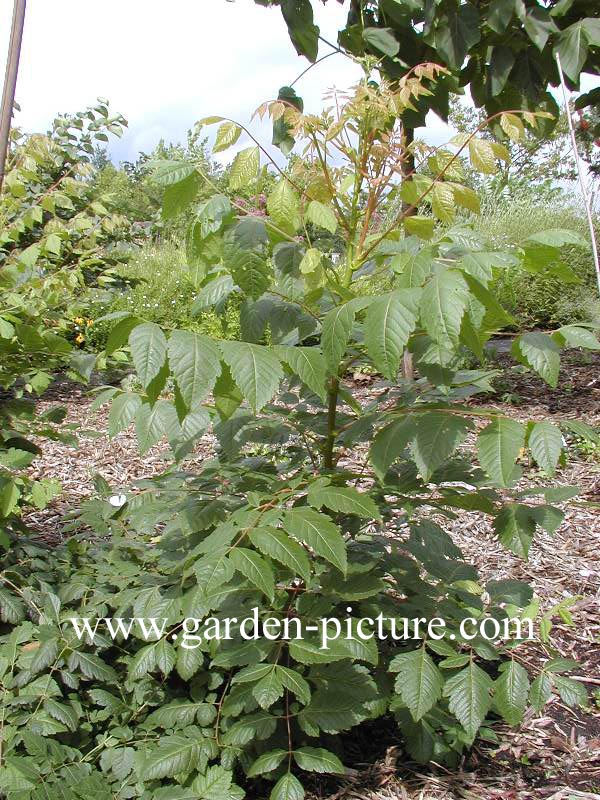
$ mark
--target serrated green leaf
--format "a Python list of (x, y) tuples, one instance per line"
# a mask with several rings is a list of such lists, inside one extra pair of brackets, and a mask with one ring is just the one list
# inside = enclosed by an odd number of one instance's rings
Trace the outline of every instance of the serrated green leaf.
[(272, 672), (274, 665), (270, 663), (262, 664), (252, 664), (237, 672), (232, 679), (232, 683), (243, 683), (256, 682)]
[(529, 507), (519, 504), (508, 504), (503, 507), (494, 520), (494, 529), (499, 539), (503, 545), (522, 558), (527, 558), (535, 530), (535, 520)]
[(200, 176), (195, 172), (184, 180), (166, 187), (163, 195), (162, 216), (163, 220), (171, 220), (186, 210), (196, 198), (200, 185)]
[(560, 248), (566, 245), (572, 245), (586, 247), (588, 242), (578, 233), (569, 229), (555, 228), (551, 229), (546, 229), (530, 235), (523, 241), (528, 242), (532, 242), (536, 244), (554, 248)]
[(307, 220), (313, 224), (334, 234), (337, 228), (337, 221), (335, 213), (331, 207), (317, 200), (312, 200), (309, 204), (307, 212)]
[(323, 253), (316, 248), (308, 248), (306, 251), (299, 265), (300, 272), (305, 275), (308, 275), (315, 272), (320, 267), (323, 257)]
[(7, 517), (15, 511), (21, 494), (19, 489), (15, 482), (9, 479), (4, 482), (0, 487), (0, 517)]
[(233, 800), (244, 795), (236, 795), (235, 789), (239, 787), (232, 786), (233, 775), (231, 771), (226, 769), (220, 765), (214, 765), (207, 768), (204, 775), (199, 775), (192, 784), (192, 788), (198, 800)]
[(455, 200), (459, 205), (476, 214), (479, 214), (481, 209), (480, 200), (476, 192), (472, 188), (456, 183), (451, 184), (453, 191)]
[(131, 331), (138, 326), (143, 323), (142, 319), (136, 316), (128, 316), (119, 321), (112, 329), (109, 334), (105, 349), (108, 356), (116, 350), (126, 345)]
[(331, 374), (336, 374), (341, 360), (349, 341), (356, 314), (356, 305), (351, 301), (334, 308), (325, 315), (322, 325), (321, 345), (328, 369)]
[(176, 664), (176, 653), (172, 645), (164, 638), (157, 642), (155, 652), (155, 658), (156, 666), (164, 676), (168, 676)]
[(428, 413), (418, 415), (416, 421), (415, 435), (412, 444), (413, 455), (418, 468), (424, 480), (428, 481), (434, 471), (449, 458), (463, 440), (472, 426), (469, 420), (451, 413), (446, 413), (442, 411), (433, 411)]
[(554, 685), (558, 692), (561, 698), (569, 707), (584, 706), (588, 705), (588, 694), (584, 685), (570, 678), (560, 675), (554, 675), (553, 678)]
[(509, 725), (516, 725), (522, 720), (527, 704), (530, 686), (527, 672), (524, 667), (514, 661), (510, 661), (505, 667), (495, 683), (494, 702), (497, 709)]
[(369, 495), (352, 487), (341, 487), (330, 485), (313, 484), (309, 487), (307, 499), (310, 505), (318, 510), (325, 506), (333, 511), (348, 514), (353, 514), (366, 519), (380, 519), (381, 515), (378, 508)]
[(480, 432), (478, 439), (478, 454), (481, 465), (496, 484), (505, 487), (511, 485), (515, 472), (515, 463), (524, 445), (525, 439), (525, 428), (523, 424), (511, 419), (498, 418), (488, 425)]
[(457, 344), (459, 339), (462, 319), (466, 310), (469, 296), (468, 288), (462, 273), (456, 270), (448, 269), (443, 269), (432, 276), (423, 290), (420, 303), (421, 317), (426, 330), (433, 340), (444, 346), (451, 348)]
[(316, 395), (325, 401), (326, 393), (325, 383), (326, 379), (326, 367), (324, 357), (316, 347), (301, 347), (277, 346), (274, 351), (290, 368)]
[(283, 519), (283, 527), (291, 535), (310, 546), (317, 555), (328, 561), (345, 574), (347, 565), (346, 546), (340, 531), (327, 515), (318, 512), (311, 509), (297, 508), (286, 512)]
[(179, 647), (177, 650), (177, 657), (175, 667), (178, 674), (183, 680), (188, 681), (198, 672), (204, 661), (204, 653), (198, 648), (193, 648)]
[(400, 456), (407, 446), (413, 439), (416, 432), (416, 423), (414, 417), (408, 416), (386, 426), (379, 431), (374, 438), (369, 453), (369, 457), (376, 475), (382, 480), (390, 467)]
[(181, 330), (171, 332), (168, 343), (168, 356), (171, 372), (179, 388), (182, 397), (187, 407), (191, 409), (203, 402), (214, 387), (217, 378), (221, 372), (220, 353), (213, 341), (207, 337), (199, 334)]
[(552, 681), (550, 677), (546, 672), (542, 671), (532, 683), (530, 689), (529, 700), (535, 711), (540, 712), (544, 707), (552, 695)]
[(418, 721), (434, 706), (441, 696), (444, 680), (442, 675), (423, 645), (418, 649), (395, 658), (390, 664), (390, 671), (397, 671), (398, 675), (395, 682), (395, 687), (408, 707), (414, 720)]
[(538, 465), (550, 475), (554, 474), (563, 446), (562, 435), (559, 428), (546, 420), (544, 420), (533, 424), (528, 440), (528, 445), (532, 455)]
[(269, 800), (304, 800), (305, 794), (304, 789), (298, 779), (292, 773), (287, 773), (276, 783), (269, 796)]
[(0, 620), (11, 625), (16, 625), (20, 622), (25, 619), (26, 613), (26, 608), (22, 601), (14, 594), (7, 589), (0, 587)]
[(474, 738), (490, 708), (491, 702), (490, 693), (492, 686), (492, 680), (482, 669), (472, 661), (467, 667), (449, 678), (444, 687), (443, 695), (449, 698), (449, 708), (462, 725), (470, 738)]
[(138, 410), (142, 403), (141, 397), (137, 393), (125, 392), (113, 399), (108, 417), (108, 433), (111, 438), (115, 436), (120, 432), (128, 427), (134, 419)]
[(435, 228), (435, 221), (432, 217), (428, 217), (417, 215), (409, 215), (404, 218), (403, 222), (407, 235), (415, 235), (422, 239), (428, 240), (432, 238)]
[(456, 209), (454, 193), (452, 186), (447, 183), (438, 181), (434, 185), (431, 195), (432, 209), (433, 214), (442, 222), (447, 223), (452, 223), (456, 215)]
[(233, 278), (229, 275), (220, 275), (212, 280), (203, 288), (192, 305), (191, 312), (192, 316), (196, 316), (207, 309), (224, 301), (232, 292), (234, 288)]
[(158, 747), (149, 752), (143, 764), (142, 773), (146, 781), (156, 780), (167, 777), (173, 777), (177, 775), (189, 772), (196, 767), (202, 757), (202, 743), (198, 740), (181, 735), (163, 737)]
[(258, 777), (273, 771), (279, 766), (288, 755), (288, 751), (281, 749), (275, 749), (267, 752), (258, 757), (252, 764), (246, 773), (248, 778)]
[(129, 675), (131, 679), (139, 679), (155, 669), (155, 643), (151, 643), (141, 648), (134, 656), (129, 663), (128, 667), (129, 671)]
[(300, 226), (300, 205), (297, 193), (289, 181), (285, 178), (281, 178), (269, 196), (267, 202), (267, 209), (269, 216), (277, 227), (284, 232), (292, 235), (296, 233)]
[(420, 291), (412, 289), (401, 289), (376, 298), (369, 306), (366, 315), (364, 328), (365, 332), (365, 345), (368, 353), (377, 369), (389, 380), (396, 379), (403, 351), (416, 324), (418, 313), (418, 299)]
[(237, 142), (242, 132), (241, 127), (235, 123), (230, 121), (226, 121), (221, 124), (218, 130), (213, 148), (213, 152), (220, 152), (227, 149)]
[(224, 264), (230, 272), (235, 282), (245, 294), (255, 299), (261, 297), (268, 288), (271, 280), (271, 272), (268, 260), (259, 253), (239, 247), (235, 243), (225, 246), (223, 258)]
[(558, 341), (560, 345), (574, 348), (579, 347), (592, 350), (600, 350), (600, 342), (595, 334), (591, 331), (585, 328), (574, 325), (568, 325), (560, 328), (552, 334), (552, 338)]
[(274, 353), (273, 349), (250, 343), (229, 341), (220, 343), (222, 354), (240, 391), (255, 413), (259, 412), (273, 397), (283, 376), (281, 365), (279, 360)]
[(284, 687), (293, 693), (300, 702), (306, 705), (310, 702), (311, 696), (310, 686), (306, 680), (295, 670), (277, 665), (276, 669), (279, 678)]
[(257, 553), (246, 548), (236, 547), (230, 552), (229, 557), (235, 568), (247, 578), (262, 592), (272, 601), (274, 594), (274, 578), (272, 570), (268, 563)]
[(252, 694), (261, 708), (266, 709), (273, 705), (277, 700), (283, 696), (284, 692), (284, 688), (278, 676), (277, 670), (273, 667), (269, 673), (256, 683), (252, 690)]
[(236, 156), (231, 167), (229, 179), (229, 188), (234, 191), (244, 188), (256, 180), (260, 166), (260, 152), (258, 146), (253, 146), (240, 151)]
[(195, 702), (175, 701), (157, 709), (146, 718), (145, 723), (150, 726), (158, 726), (166, 729), (187, 727), (195, 722), (198, 712), (202, 707), (206, 708), (208, 704), (200, 702)]
[(69, 669), (72, 671), (79, 670), (86, 678), (110, 682), (115, 681), (117, 677), (115, 670), (107, 664), (97, 655), (78, 650), (71, 651), (68, 661)]
[(344, 774), (345, 770), (343, 765), (339, 758), (329, 751), (323, 748), (303, 747), (294, 751), (293, 755), (296, 762), (301, 769), (311, 772), (324, 773)]
[(512, 348), (513, 355), (533, 369), (553, 388), (557, 386), (560, 364), (560, 347), (550, 335), (539, 332), (530, 332), (515, 339)]
[(129, 335), (129, 343), (135, 370), (145, 389), (158, 374), (164, 365), (167, 352), (167, 340), (162, 330), (157, 324), (148, 322), (134, 328)]
[(187, 162), (174, 160), (159, 160), (161, 161), (150, 162), (149, 166), (153, 169), (152, 179), (162, 186), (170, 186), (178, 183), (193, 175), (196, 170), (193, 164)]
[(310, 565), (307, 554), (303, 548), (283, 531), (267, 527), (259, 527), (250, 532), (250, 539), (253, 545), (264, 554), (278, 561), (288, 568), (296, 575), (303, 578), (307, 583), (310, 578)]
[(144, 403), (138, 408), (135, 418), (135, 427), (139, 450), (142, 455), (161, 440), (166, 433), (165, 420), (169, 415), (169, 411), (165, 415), (165, 410), (169, 407), (172, 409), (175, 420), (177, 415), (172, 405), (166, 401), (159, 401), (154, 406)]
[(496, 157), (490, 142), (483, 139), (473, 138), (469, 143), (469, 152), (471, 163), (474, 169), (484, 174), (495, 174), (497, 171)]

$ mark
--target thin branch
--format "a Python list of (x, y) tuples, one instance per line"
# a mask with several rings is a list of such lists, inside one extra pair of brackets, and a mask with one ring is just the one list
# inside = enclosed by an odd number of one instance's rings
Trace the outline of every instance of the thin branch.
[(292, 88), (312, 69), (321, 63), (328, 58), (332, 56), (340, 54), (344, 54), (341, 50), (337, 49), (321, 57), (311, 64), (305, 69), (301, 72), (293, 82), (289, 84)]
[[(303, 194), (302, 189), (282, 170), (268, 151), (250, 131), (246, 126), (232, 119), (226, 117), (222, 117), (223, 120), (231, 123), (237, 126), (246, 133), (248, 137), (252, 140), (262, 153), (265, 155), (269, 162), (283, 178), (289, 182), (300, 194)], [(282, 100), (278, 100), (277, 102), (286, 103)], [(293, 105), (288, 103), (288, 104), (297, 111)]]
[(406, 216), (410, 216), (411, 212), (417, 209), (419, 205), (432, 190), (436, 184), (440, 181), (474, 138), (479, 133), (495, 119), (503, 115), (508, 113), (517, 115), (527, 113), (520, 110), (510, 110), (496, 113), (485, 120), (466, 138), (464, 142), (453, 156), (448, 161), (443, 168), (433, 179), (430, 186), (409, 206), (398, 214), (385, 232), (361, 255), (363, 264), (371, 253), (400, 223)]
[(320, 149), (316, 135), (314, 133), (309, 136), (313, 143), (325, 178), (332, 196), (332, 201), (338, 213), (340, 222), (348, 234), (352, 233), (345, 215), (342, 210), (337, 197), (337, 193), (333, 184), (327, 163)]

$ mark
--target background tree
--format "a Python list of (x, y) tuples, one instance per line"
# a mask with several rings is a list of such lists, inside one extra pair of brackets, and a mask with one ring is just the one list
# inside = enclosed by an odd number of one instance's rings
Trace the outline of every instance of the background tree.
[[(556, 59), (559, 55), (569, 88), (578, 89), (581, 73), (598, 75), (600, 71), (600, 12), (596, 0), (552, 0), (543, 8), (534, 0), (483, 0), (477, 3), (448, 0), (350, 0), (346, 26), (339, 31), (338, 42), (343, 51), (356, 56), (372, 55), (380, 60), (380, 70), (389, 79), (396, 80), (407, 74), (418, 64), (432, 62), (445, 66), (449, 71), (429, 95), (422, 95), (401, 116), (407, 141), (411, 140), (414, 129), (424, 124), (427, 112), (431, 110), (448, 120), (451, 94), (463, 94), (468, 89), (477, 108), (484, 108), (487, 117), (506, 110), (546, 111), (553, 115), (537, 128), (546, 134), (553, 128), (559, 116), (558, 106), (549, 89), (559, 85), (560, 79)], [(317, 57), (320, 32), (314, 21), (311, 0), (255, 0), (259, 5), (280, 7), (296, 51), (314, 62)]]
[[(542, 139), (534, 131), (526, 130), (518, 142), (507, 140), (507, 147), (510, 154), (510, 161), (502, 162), (497, 174), (483, 176), (471, 170), (468, 184), (479, 190), (483, 196), (495, 197), (502, 196), (511, 198), (525, 194), (530, 198), (532, 190), (538, 199), (548, 200), (564, 194), (564, 189), (558, 183), (577, 180), (577, 172), (570, 152), (571, 146), (568, 134), (568, 124), (565, 112), (563, 108), (555, 128)], [(460, 133), (465, 133), (485, 123), (485, 113), (456, 98), (451, 104), (448, 122)], [(493, 140), (493, 135), (485, 128), (481, 134), (482, 138)]]

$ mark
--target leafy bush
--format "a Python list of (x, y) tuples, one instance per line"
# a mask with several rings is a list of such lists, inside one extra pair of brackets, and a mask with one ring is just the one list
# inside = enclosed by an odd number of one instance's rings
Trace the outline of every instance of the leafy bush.
[[(382, 228), (374, 212), (398, 191), (393, 179), (406, 152), (393, 121), (433, 81), (438, 69), (428, 64), (393, 88), (363, 82), (334, 115), (307, 116), (280, 101), (260, 108), (307, 144), (306, 159), (278, 177), (260, 217), (218, 192), (199, 207), (189, 230), (187, 260), (201, 289), (193, 307), (200, 310), (220, 303), (235, 291), (242, 297), (239, 341), (227, 341), (125, 315), (112, 331), (108, 349), (128, 346), (142, 389), (137, 392), (106, 386), (96, 403), (110, 402), (110, 433), (135, 425), (142, 454), (166, 436), (175, 457), (173, 468), (129, 494), (120, 509), (101, 499), (86, 506), (80, 523), (94, 529), (100, 541), (73, 538), (49, 560), (27, 544), (12, 554), (1, 596), (3, 617), (11, 627), (2, 643), (5, 741), (0, 789), (12, 800), (49, 791), (69, 797), (147, 797), (156, 800), (242, 798), (241, 775), (272, 779), (271, 800), (302, 800), (301, 771), (342, 772), (335, 734), (391, 713), (413, 758), (453, 764), (496, 717), (517, 724), (529, 703), (539, 711), (556, 691), (568, 705), (586, 701), (582, 685), (561, 674), (574, 663), (550, 657), (532, 683), (520, 660), (518, 637), (493, 642), (461, 635), (464, 618), (526, 619), (537, 614), (530, 587), (511, 578), (483, 583), (443, 528), (443, 519), (462, 508), (487, 514), (501, 543), (521, 556), (527, 556), (537, 526), (553, 532), (563, 516), (551, 503), (569, 497), (573, 490), (537, 488), (538, 503), (517, 487), (526, 450), (551, 475), (562, 453), (562, 431), (550, 422), (521, 423), (478, 407), (479, 429), (464, 399), (489, 388), (490, 371), (456, 369), (456, 355), (465, 346), (478, 356), (492, 331), (509, 320), (489, 289), (496, 269), (557, 261), (562, 244), (579, 241), (570, 231), (552, 230), (531, 238), (513, 252), (487, 250), (481, 238), (464, 225), (436, 232), (434, 218), (401, 212)], [(515, 341), (514, 356), (555, 385), (562, 346), (599, 346), (589, 327), (568, 326), (551, 336), (527, 333)], [(141, 637), (78, 639), (68, 622), (71, 617), (164, 617), (167, 631), (154, 642)], [(425, 187), (417, 176), (400, 190), (413, 206), (430, 196), (434, 216), (446, 224), (458, 203), (472, 204), (472, 195), (448, 173), (449, 160)], [(183, 619), (247, 618), (257, 608), (258, 635), (248, 642), (233, 628), (231, 640), (203, 637), (197, 650), (184, 647)], [(361, 618), (447, 620), (443, 637), (391, 640), (392, 622), (383, 622), (385, 639), (362, 638), (357, 621)], [(190, 182), (205, 191), (193, 164), (182, 161), (160, 164), (156, 177), (167, 187), (168, 203), (194, 203)], [(346, 369), (366, 362), (382, 374), (384, 392), (363, 408), (353, 395)], [(260, 152), (252, 146), (237, 153), (230, 175), (230, 191), (255, 185), (260, 172)], [(194, 474), (180, 462), (210, 426), (218, 440), (218, 454)], [(357, 291), (356, 276), (364, 269), (398, 276), (399, 288), (366, 298)], [(352, 634), (322, 649), (310, 629), (325, 617), (342, 619)], [(492, 172), (499, 151), (472, 135), (456, 149), (470, 148), (473, 165)], [(267, 619), (303, 622), (305, 638), (271, 640)], [(235, 144), (245, 129), (225, 120), (217, 132), (216, 151)], [(405, 347), (411, 352), (420, 378), (398, 383), (397, 374)], [(322, 238), (309, 236), (309, 225), (343, 237), (342, 258)], [(477, 441), (478, 465), (461, 446), (469, 438)], [(98, 482), (105, 499), (113, 490)]]
[[(494, 291), (500, 303), (516, 318), (516, 329), (550, 328), (585, 320), (600, 321), (600, 300), (597, 295), (597, 286), (590, 244), (583, 246), (565, 246), (562, 261), (572, 273), (557, 274), (531, 273), (517, 269), (505, 269), (494, 282)], [(587, 240), (589, 235), (583, 210), (565, 200), (539, 205), (534, 197), (497, 203), (490, 210), (485, 209), (476, 227), (498, 246), (519, 242), (547, 228), (559, 227), (572, 231)]]
[(132, 314), (149, 321), (155, 322), (167, 328), (180, 328), (218, 337), (237, 338), (239, 334), (239, 304), (236, 297), (231, 297), (220, 315), (209, 309), (197, 315), (191, 315), (191, 301), (197, 290), (186, 262), (185, 250), (173, 243), (164, 242), (159, 244), (148, 244), (139, 250), (120, 272), (130, 285), (128, 290), (113, 296), (110, 303), (97, 308), (94, 323), (86, 332), (86, 347), (95, 350), (104, 350), (110, 332), (119, 321), (111, 315)]
[(86, 380), (94, 366), (95, 356), (79, 351), (80, 332), (74, 333), (74, 322), (87, 306), (88, 289), (108, 295), (113, 288), (124, 286), (116, 268), (128, 257), (121, 245), (130, 235), (128, 220), (112, 212), (93, 191), (94, 169), (90, 162), (95, 141), (105, 141), (109, 132), (119, 136), (126, 121), (120, 116), (110, 117), (106, 104), (100, 100), (97, 106), (74, 115), (57, 117), (48, 135), (26, 136), (14, 130), (0, 205), (0, 390), (4, 391), (0, 403), (0, 547), (8, 548), (10, 539), (21, 530), (20, 514), (24, 506), (44, 507), (59, 489), (54, 481), (32, 481), (24, 472), (40, 450), (30, 436), (72, 439), (72, 435), (61, 433), (59, 426), (65, 413), (57, 410), (37, 417), (30, 397), (46, 390), (56, 371), (65, 370), (75, 379)]
[(189, 130), (184, 144), (166, 144), (162, 139), (151, 153), (140, 153), (135, 162), (123, 162), (117, 169), (109, 160), (104, 152), (96, 153), (96, 160), (101, 167), (95, 182), (95, 191), (105, 197), (109, 197), (114, 207), (135, 225), (144, 224), (143, 230), (167, 240), (178, 240), (190, 221), (184, 216), (172, 213), (166, 203), (161, 215), (161, 188), (153, 179), (152, 174), (157, 162), (176, 159), (185, 159), (216, 181), (220, 181), (224, 170), (209, 157), (207, 150), (207, 140), (201, 138), (201, 130)]

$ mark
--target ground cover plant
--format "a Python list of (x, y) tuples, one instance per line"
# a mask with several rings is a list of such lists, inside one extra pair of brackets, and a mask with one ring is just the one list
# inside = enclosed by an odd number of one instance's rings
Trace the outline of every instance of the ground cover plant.
[[(581, 243), (579, 235), (557, 228), (529, 235), (509, 250), (494, 250), (467, 224), (452, 225), (458, 207), (477, 209), (477, 197), (457, 172), (458, 158), (466, 151), (474, 168), (493, 173), (507, 150), (473, 132), (439, 149), (404, 144), (395, 119), (415, 99), (433, 90), (442, 68), (425, 63), (395, 86), (366, 80), (320, 115), (304, 115), (290, 99), (268, 102), (258, 110), (306, 148), (286, 172), (268, 159), (277, 176), (259, 215), (235, 198), (258, 184), (269, 148), (252, 141), (234, 157), (227, 193), (205, 194), (212, 181), (193, 163), (166, 160), (155, 166), (168, 205), (192, 216), (186, 255), (199, 287), (195, 309), (211, 308), (234, 293), (241, 299), (239, 340), (166, 327), (125, 312), (109, 335), (108, 352), (129, 348), (140, 389), (106, 388), (97, 393), (96, 406), (110, 402), (109, 431), (114, 434), (134, 423), (142, 454), (166, 437), (173, 454), (173, 467), (110, 504), (111, 487), (98, 479), (99, 499), (85, 505), (79, 522), (84, 531), (50, 553), (21, 537), (6, 557), (0, 601), (7, 629), (0, 652), (3, 696), (2, 791), (9, 797), (236, 798), (261, 778), (257, 796), (293, 800), (304, 797), (303, 772), (343, 773), (343, 753), (335, 736), (370, 720), (391, 715), (413, 759), (455, 765), (477, 736), (493, 737), (494, 719), (517, 724), (529, 705), (540, 711), (554, 692), (568, 705), (587, 702), (583, 686), (565, 675), (575, 664), (556, 655), (547, 639), (547, 658), (539, 674), (528, 674), (520, 657), (518, 636), (503, 642), (459, 635), (464, 618), (535, 618), (538, 606), (527, 584), (510, 579), (482, 582), (443, 526), (463, 509), (489, 516), (501, 545), (525, 559), (537, 527), (554, 532), (563, 516), (553, 504), (576, 494), (576, 486), (522, 490), (518, 485), (526, 453), (550, 476), (563, 456), (563, 432), (549, 421), (523, 423), (466, 401), (490, 388), (493, 369), (463, 369), (465, 351), (479, 359), (492, 332), (512, 321), (488, 288), (502, 269), (542, 270), (560, 263), (562, 247)], [(528, 332), (514, 340), (513, 358), (555, 386), (563, 347), (600, 348), (591, 325), (565, 325), (551, 335)], [(260, 634), (250, 641), (203, 637), (195, 650), (184, 647), (183, 619), (248, 617), (258, 607)], [(384, 624), (385, 640), (360, 638), (358, 618), (446, 619), (445, 637), (393, 642), (390, 622)], [(166, 618), (165, 634), (149, 642), (134, 628), (131, 635), (78, 637), (69, 618)], [(275, 641), (268, 637), (267, 618), (315, 624), (322, 616), (343, 619), (353, 633), (322, 650), (318, 637)], [(380, 392), (364, 407), (354, 394), (348, 370), (364, 365), (381, 375)], [(209, 427), (218, 441), (218, 455), (189, 473), (182, 461)], [(236, 122), (215, 118), (217, 153), (235, 144), (248, 131)], [(397, 288), (366, 297), (360, 290), (362, 275), (395, 277)], [(427, 165), (400, 183), (396, 180), (408, 156)], [(345, 453), (367, 442), (365, 462), (349, 466)], [(397, 380), (405, 354), (410, 353), (415, 377)]]

